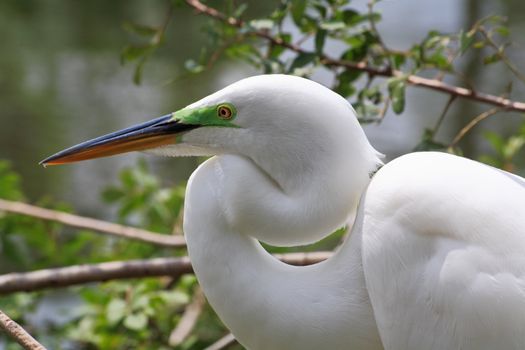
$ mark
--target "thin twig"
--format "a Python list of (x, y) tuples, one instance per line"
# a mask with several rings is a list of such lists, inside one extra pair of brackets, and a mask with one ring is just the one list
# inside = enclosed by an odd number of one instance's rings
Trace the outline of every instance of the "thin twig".
[(26, 350), (45, 350), (47, 349), (36, 340), (23, 328), (17, 323), (7, 316), (4, 312), (0, 310), (0, 326), (6, 333)]
[(236, 340), (233, 335), (234, 334), (229, 333), (228, 334), (221, 338), (217, 341), (211, 345), (204, 349), (207, 350), (221, 350), (225, 349), (229, 346), (235, 344)]
[[(120, 279), (169, 276), (174, 277), (193, 272), (189, 258), (186, 256), (174, 258), (160, 258), (141, 260), (119, 261), (91, 264), (78, 265), (65, 267), (39, 270), (29, 272), (0, 275), (0, 294), (5, 294), (23, 291), (34, 291), (49, 288), (57, 288), (89, 283)], [(288, 264), (300, 266), (313, 264), (324, 260), (331, 256), (332, 252), (315, 252), (311, 253), (291, 253), (274, 256)]]
[(216, 48), (212, 54), (209, 58), (207, 63), (206, 64), (206, 69), (211, 69), (227, 49), (234, 44), (242, 41), (244, 38), (241, 34), (240, 36), (236, 36), (233, 38), (223, 43), (223, 44)]
[(378, 124), (382, 122), (384, 118), (385, 117), (390, 105), (391, 99), (390, 97), (387, 97), (384, 102), (383, 106), (380, 111), (377, 118), (377, 122)]
[[(463, 98), (504, 108), (510, 110), (525, 112), (525, 103), (512, 100), (495, 95), (478, 92), (470, 89), (447, 84), (435, 79), (424, 78), (416, 75), (407, 75), (406, 82), (414, 86), (430, 89)], [(343, 60), (335, 59), (325, 55), (320, 55), (320, 62), (327, 66), (334, 66), (363, 71), (373, 76), (392, 77), (401, 77), (407, 74), (398, 70), (393, 70), (388, 67), (384, 68), (378, 68), (369, 66), (367, 62), (354, 62)], [(197, 10), (198, 13), (204, 14), (238, 28), (245, 28), (245, 23), (238, 19), (229, 17), (215, 9), (204, 4), (197, 0), (185, 0), (187, 4)], [(273, 36), (265, 31), (250, 31), (252, 35), (259, 37), (268, 41), (272, 44), (281, 46), (297, 53), (308, 53), (310, 52), (294, 44), (285, 42), (283, 39)]]
[(443, 121), (451, 106), (457, 97), (456, 95), (451, 95), (448, 100), (442, 112), (433, 129), (432, 130), (432, 136), (433, 138), (441, 126)]
[(203, 309), (205, 302), (205, 298), (201, 288), (197, 286), (195, 291), (193, 294), (193, 299), (191, 303), (187, 306), (176, 327), (171, 333), (168, 342), (170, 346), (175, 347), (181, 344), (186, 340), (193, 330)]
[(173, 4), (169, 1), (168, 8), (164, 21), (157, 32), (153, 38), (154, 44), (158, 45), (159, 44), (164, 40), (164, 37), (173, 14)]
[(525, 83), (525, 76), (514, 64), (506, 54), (504, 48), (500, 48), (489, 33), (485, 29), (482, 25), (479, 29), (479, 31), (483, 36), (488, 44), (495, 50), (497, 55), (514, 75), (520, 80)]
[(301, 46), (304, 43), (310, 38), (312, 37), (312, 33), (307, 33), (307, 34), (303, 36), (303, 37), (296, 41), (295, 45), (297, 46)]
[[(377, 28), (375, 20), (373, 14), (374, 14), (373, 10), (377, 0), (369, 0), (367, 4), (369, 20), (370, 27), (373, 33), (376, 35), (377, 41), (383, 52), (385, 54), (391, 53), (389, 49), (386, 45)], [(391, 64), (390, 61), (389, 64)]]
[(177, 248), (186, 246), (185, 239), (181, 236), (165, 235), (137, 228), (117, 224), (95, 219), (44, 208), (20, 202), (11, 201), (0, 199), (0, 211), (20, 214), (51, 221), (59, 222), (65, 225), (83, 229), (87, 229), (130, 239), (140, 240), (141, 241), (158, 245)]
[(491, 109), (486, 111), (480, 114), (470, 121), (467, 125), (462, 128), (454, 138), (450, 145), (449, 144), (449, 148), (451, 148), (455, 147), (460, 140), (474, 127), (480, 122), (485, 119), (501, 111), (503, 109), (499, 108), (493, 108)]

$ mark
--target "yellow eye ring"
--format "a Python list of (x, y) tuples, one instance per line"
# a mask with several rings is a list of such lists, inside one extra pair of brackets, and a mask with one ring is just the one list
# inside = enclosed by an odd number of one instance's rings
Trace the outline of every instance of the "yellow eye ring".
[(222, 119), (227, 120), (231, 119), (233, 116), (233, 112), (231, 108), (227, 105), (219, 105), (217, 108), (217, 116)]

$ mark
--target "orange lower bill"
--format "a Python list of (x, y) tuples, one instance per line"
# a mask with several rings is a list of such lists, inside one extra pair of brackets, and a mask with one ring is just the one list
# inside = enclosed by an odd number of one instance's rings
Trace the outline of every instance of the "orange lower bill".
[(43, 160), (40, 164), (45, 166), (50, 165), (58, 165), (114, 155), (134, 151), (141, 151), (164, 146), (176, 143), (177, 135), (199, 127), (199, 125), (193, 125), (185, 124), (173, 119), (171, 114), (103, 136), (87, 141), (57, 153)]
[(158, 136), (152, 136), (145, 138), (141, 138), (133, 140), (121, 140), (114, 143), (103, 144), (89, 149), (79, 151), (78, 153), (74, 153), (69, 155), (65, 155), (59, 158), (44, 162), (41, 163), (46, 166), (51, 165), (58, 165), (76, 162), (86, 160), (104, 157), (135, 151), (141, 151), (157, 147), (173, 144), (175, 143), (175, 136), (171, 135), (162, 135)]

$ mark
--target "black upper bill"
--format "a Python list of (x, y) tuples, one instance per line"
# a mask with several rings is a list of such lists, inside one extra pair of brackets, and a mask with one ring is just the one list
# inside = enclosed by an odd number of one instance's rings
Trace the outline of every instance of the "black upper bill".
[(40, 164), (44, 165), (53, 165), (69, 163), (84, 160), (108, 156), (136, 150), (143, 150), (170, 144), (175, 143), (175, 135), (197, 128), (199, 125), (184, 124), (172, 119), (172, 113), (159, 118), (99, 137), (84, 142), (61, 151), (41, 161)]

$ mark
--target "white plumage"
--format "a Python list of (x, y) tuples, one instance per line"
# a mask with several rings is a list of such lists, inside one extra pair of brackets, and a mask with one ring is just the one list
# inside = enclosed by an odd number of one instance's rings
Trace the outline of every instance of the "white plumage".
[[(331, 90), (309, 80), (285, 75), (264, 75), (241, 80), (171, 115), (78, 145), (44, 160), (42, 164), (59, 164), (140, 149), (166, 155), (216, 155), (200, 166), (191, 177), (186, 194), (184, 229), (194, 270), (210, 303), (238, 340), (249, 349), (296, 350), (318, 349), (393, 350), (525, 350), (525, 192), (522, 178), (470, 160), (442, 153), (415, 153), (401, 157), (381, 167), (380, 155), (369, 143), (349, 103)], [(307, 244), (319, 240), (343, 225), (349, 225), (350, 236), (328, 261), (305, 267), (293, 267), (278, 261), (263, 249), (257, 240), (283, 246)], [(225, 114), (233, 121), (218, 120), (214, 112), (227, 105)], [(172, 139), (171, 134), (180, 135), (175, 145)]]
[[(525, 192), (521, 178), (469, 160), (441, 153), (417, 153), (404, 156), (386, 165), (370, 180), (369, 176), (379, 165), (378, 153), (369, 145), (350, 105), (335, 93), (315, 83), (296, 77), (273, 75), (253, 77), (239, 82), (199, 102), (196, 106), (228, 100), (239, 106), (238, 122), (245, 130), (221, 130), (214, 143), (220, 155), (205, 162), (192, 176), (187, 192), (185, 228), (191, 258), (197, 275), (212, 306), (242, 344), (251, 349), (383, 349), (393, 350), (458, 349), (525, 349)], [(261, 248), (255, 238), (277, 245), (305, 244), (322, 238), (352, 217), (361, 195), (360, 209), (349, 238), (329, 261), (309, 267), (292, 267), (277, 261)], [(191, 132), (184, 139), (187, 143), (202, 145), (219, 130), (202, 128)]]

